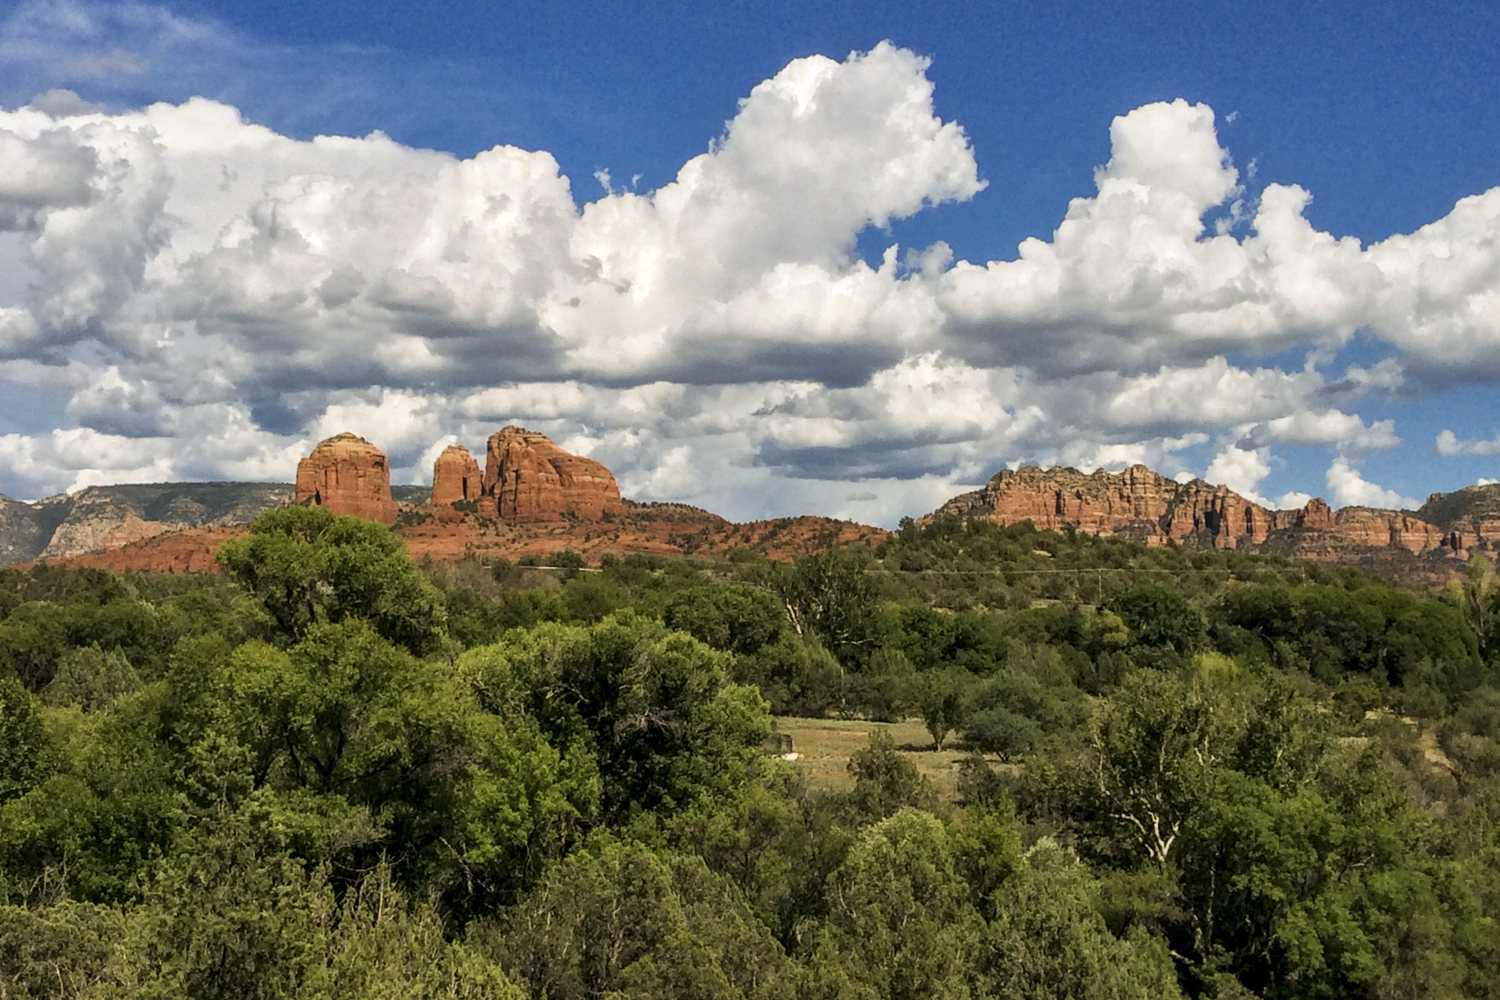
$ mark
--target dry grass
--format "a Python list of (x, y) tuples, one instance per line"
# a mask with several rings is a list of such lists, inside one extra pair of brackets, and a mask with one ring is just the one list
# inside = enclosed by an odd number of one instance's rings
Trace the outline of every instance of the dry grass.
[(890, 724), (856, 720), (815, 719), (777, 716), (774, 721), (776, 730), (792, 738), (792, 751), (799, 755), (797, 764), (814, 788), (850, 788), (854, 782), (847, 769), (852, 753), (866, 746), (871, 732), (880, 729), (887, 730), (895, 743), (934, 784), (940, 796), (949, 801), (957, 799), (957, 764), (965, 753), (945, 748), (942, 752), (933, 750), (931, 738), (922, 722), (911, 720)]

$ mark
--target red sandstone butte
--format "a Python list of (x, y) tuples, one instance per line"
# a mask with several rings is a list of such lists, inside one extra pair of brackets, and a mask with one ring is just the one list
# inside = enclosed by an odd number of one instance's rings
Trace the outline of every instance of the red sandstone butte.
[(462, 501), (479, 501), (483, 488), (483, 475), (477, 462), (466, 448), (457, 444), (451, 444), (439, 455), (434, 464), (433, 483), (430, 502), (434, 505), (448, 505)]
[(294, 502), (325, 506), (337, 514), (350, 515), (390, 524), (396, 520), (398, 509), (391, 492), (389, 463), (384, 453), (367, 441), (346, 431), (323, 441), (298, 465)]
[(622, 514), (625, 509), (616, 480), (607, 468), (596, 461), (564, 451), (546, 436), (511, 425), (491, 436), (488, 442), (483, 490), (486, 499), (495, 505), (491, 512), (488, 503), (481, 505), (481, 513), (494, 513), (504, 520), (523, 523), (561, 520), (566, 513), (588, 520), (601, 520), (605, 514)]

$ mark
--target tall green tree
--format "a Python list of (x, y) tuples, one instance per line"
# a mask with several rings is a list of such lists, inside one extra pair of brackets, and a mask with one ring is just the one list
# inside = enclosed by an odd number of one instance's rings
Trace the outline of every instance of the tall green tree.
[(326, 508), (295, 506), (264, 511), (251, 526), (250, 535), (225, 542), (216, 553), (222, 568), (260, 603), (274, 624), (273, 638), (287, 644), (299, 641), (312, 626), (321, 622), (338, 623), (354, 617), (368, 621), (383, 637), (421, 656), (440, 647), (443, 636), (444, 614), (440, 595), (412, 561), (404, 540), (387, 526), (355, 517), (335, 515)]
[(490, 951), (527, 981), (532, 996), (552, 1000), (584, 1000), (604, 996), (643, 1000), (670, 996), (771, 1000), (795, 995), (796, 973), (777, 944), (734, 893), (695, 859), (665, 858), (640, 845), (602, 838), (558, 864), (539, 888), (499, 924), (479, 933)]
[(814, 994), (866, 996), (883, 1000), (917, 1000), (967, 997), (972, 992), (975, 955), (983, 923), (970, 901), (968, 888), (958, 873), (945, 826), (930, 814), (907, 808), (867, 829), (829, 880), (830, 909), (826, 934), (813, 959)]
[(1191, 604), (1180, 590), (1157, 583), (1144, 583), (1115, 594), (1105, 603), (1106, 609), (1117, 616), (1127, 631), (1131, 648), (1164, 650), (1182, 656), (1189, 656), (1202, 648), (1206, 638), (1206, 626), (1201, 612)]
[(1461, 579), (1455, 578), (1449, 582), (1447, 591), (1450, 601), (1461, 609), (1476, 637), (1481, 655), (1489, 656), (1496, 641), (1497, 624), (1500, 614), (1500, 580), (1492, 571), (1491, 562), (1487, 556), (1476, 552), (1470, 558)]
[(970, 712), (969, 679), (967, 674), (956, 670), (931, 670), (917, 676), (913, 683), (913, 698), (929, 734), (933, 737), (934, 749), (941, 751), (949, 733), (962, 728)]
[(748, 586), (732, 585), (704, 585), (690, 588), (673, 596), (664, 607), (663, 619), (669, 628), (686, 632), (715, 649), (746, 655), (754, 654), (782, 637), (788, 628), (787, 614), (780, 602), (768, 591)]
[(49, 770), (49, 739), (32, 695), (14, 678), (0, 677), (0, 804), (22, 794), (38, 784)]
[(999, 1000), (1168, 1000), (1181, 995), (1165, 942), (1138, 932), (1119, 939), (1109, 930), (1102, 915), (1099, 883), (1072, 854), (1045, 840), (1028, 851), (1018, 873), (993, 895), (994, 915), (987, 928), (977, 963), (984, 995)]
[(588, 627), (546, 624), (524, 633), (511, 633), (499, 644), (470, 651), (460, 661), (460, 670), (468, 676), (484, 703), (497, 712), (506, 704), (533, 715), (555, 748), (564, 749), (580, 742), (598, 761), (604, 819), (616, 823), (637, 812), (682, 809), (701, 798), (730, 797), (737, 794), (771, 727), (766, 705), (754, 689), (728, 682), (728, 655), (713, 651), (685, 633), (668, 631), (658, 622), (625, 612)]
[(875, 587), (866, 571), (866, 563), (853, 551), (841, 548), (802, 557), (781, 581), (782, 596), (793, 628), (800, 634), (816, 636), (846, 666), (861, 662), (879, 646), (883, 630)]
[(260, 641), (248, 642), (223, 658), (182, 664), (179, 701), (171, 707), (172, 740), (183, 747), (197, 786), (217, 795), (217, 788), (265, 789), (305, 805), (308, 823), (326, 826), (345, 803), (367, 817), (328, 835), (353, 853), (341, 861), (367, 863), (382, 853), (397, 859), (397, 876), (405, 885), (424, 884), (461, 908), (511, 900), (538, 876), (546, 863), (563, 853), (595, 811), (599, 792), (595, 761), (583, 746), (551, 747), (535, 720), (505, 701), (487, 707), (468, 674), (445, 663), (424, 662), (380, 636), (366, 621), (354, 619), (311, 626), (300, 642), (284, 650)]

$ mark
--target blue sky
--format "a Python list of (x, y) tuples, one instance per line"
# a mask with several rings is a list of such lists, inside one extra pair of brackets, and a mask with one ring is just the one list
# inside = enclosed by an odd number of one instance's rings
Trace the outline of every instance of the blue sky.
[[(148, 478), (289, 477), (294, 456), (340, 420), (389, 450), (402, 478), (423, 479), (440, 440), (478, 446), (497, 420), (523, 422), (603, 458), (641, 499), (685, 499), (740, 517), (811, 510), (889, 523), (1017, 461), (1114, 467), (1138, 459), (1174, 475), (1207, 475), (1270, 501), (1396, 502), (1500, 476), (1500, 415), (1490, 399), (1500, 367), (1500, 276), (1490, 200), (1418, 244), (1371, 247), (1449, 217), (1457, 202), (1500, 186), (1500, 15), (1488, 4), (1005, 3), (960, 9), (877, 3), (556, 4), (248, 3), (116, 4), (26, 0), (0, 22), (0, 108), (15, 110), (0, 160), (62, 156), (65, 135), (95, 173), (74, 192), (12, 184), (10, 222), (0, 234), (0, 305), (13, 311), (0, 339), (0, 492), (26, 497), (89, 483)], [(473, 183), (578, 219), (544, 238), (537, 218), (463, 251), (472, 268), (427, 263), (411, 232), (459, 224), (475, 203), (440, 185), (465, 162)], [(818, 54), (823, 78), (863, 89), (782, 147), (756, 120), (757, 96)], [(294, 222), (308, 261), (276, 264), (284, 248), (222, 235), (331, 196), (305, 178), (331, 178), (346, 215)], [(1313, 248), (1297, 233), (1255, 243), (1263, 193), (1292, 185), (1312, 197), (1289, 215), (1329, 238), (1356, 237), (1364, 254)], [(721, 151), (699, 228), (628, 198), (685, 186), (678, 171), (710, 149)], [(113, 257), (67, 227), (68, 213), (105, 211), (139, 221), (134, 258)], [(1150, 228), (1131, 290), (1101, 272), (1114, 224)], [(1028, 237), (1062, 261), (1038, 277), (964, 274), (961, 263), (1012, 262)], [(525, 179), (476, 155), (498, 146), (550, 153), (569, 200), (528, 160)], [(349, 278), (351, 300), (323, 298), (317, 317), (265, 305), (308, 298), (296, 282), (316, 269), (321, 290)], [(1244, 260), (1184, 264), (1221, 221)], [(1159, 210), (1170, 187), (1207, 222), (1197, 244)], [(161, 206), (123, 182), (104, 193), (105, 160), (139, 178), (159, 172)], [(147, 115), (140, 108), (198, 97), (241, 116)], [(611, 309), (574, 270), (596, 266), (595, 279), (634, 289), (631, 310)], [(208, 164), (245, 183), (231, 197), (198, 190), (188, 178)], [(1074, 198), (1091, 222), (1071, 252), (1056, 233)], [(398, 218), (399, 182), (444, 194)], [(720, 270), (642, 271), (672, 256), (716, 260)], [(758, 230), (721, 213), (742, 196), (768, 219)], [(80, 104), (37, 101), (51, 124), (21, 110), (36, 94), (72, 91)], [(1015, 306), (1015, 297), (1045, 278), (1061, 299)], [(485, 252), (516, 281), (491, 289), (478, 262)], [(950, 249), (923, 272), (908, 256), (941, 241)], [(809, 178), (762, 181), (805, 154)], [(358, 137), (357, 149), (314, 149), (318, 134)], [(1109, 202), (1095, 170), (1113, 162), (1120, 201)], [(911, 84), (917, 112), (886, 119)], [(839, 158), (864, 143), (886, 166)], [(360, 257), (369, 246), (390, 246), (391, 267)], [(250, 143), (250, 125), (265, 126), (282, 146)], [(146, 130), (163, 152), (119, 145)], [(222, 142), (220, 155), (195, 148), (194, 135)], [(1146, 222), (1119, 219), (1134, 196)], [(818, 214), (850, 189), (848, 211)]]
[[(1239, 163), (1258, 162), (1258, 179), (1302, 184), (1316, 194), (1309, 216), (1319, 228), (1372, 240), (1415, 228), (1444, 214), (1458, 198), (1495, 186), (1500, 146), (1500, 11), (1486, 3), (1137, 3), (1022, 2), (937, 11), (908, 3), (506, 3), (411, 3), (291, 2), (167, 4), (177, 16), (220, 25), (241, 47), (222, 63), (106, 75), (67, 75), (89, 99), (122, 106), (203, 95), (227, 99), (252, 119), (294, 136), (386, 132), (402, 142), (469, 155), (500, 142), (551, 150), (569, 176), (586, 180), (598, 166), (657, 187), (719, 132), (749, 88), (797, 57), (818, 53), (838, 58), (888, 39), (932, 58), (937, 111), (965, 126), (990, 189), (962, 208), (911, 224), (938, 232), (961, 254), (993, 257), (1010, 252), (1024, 235), (1049, 235), (1067, 198), (1090, 193), (1093, 167), (1108, 158), (1107, 121), (1145, 103), (1182, 97), (1237, 116), (1223, 137)], [(0, 75), (1, 91), (10, 107), (59, 82), (55, 70)], [(310, 96), (305, 88), (339, 83), (347, 86)]]

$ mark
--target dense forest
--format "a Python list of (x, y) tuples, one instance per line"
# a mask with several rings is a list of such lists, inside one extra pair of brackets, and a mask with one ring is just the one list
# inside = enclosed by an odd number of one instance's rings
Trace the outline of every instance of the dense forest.
[[(314, 508), (272, 510), (218, 553), (223, 576), (133, 575), (51, 568), (0, 571), (0, 998), (817, 998), (1500, 997), (1500, 600), (1483, 558), (1439, 595), (1343, 568), (957, 521), (904, 525), (878, 548), (846, 547), (783, 565), (746, 551), (718, 561), (608, 556), (595, 568), (571, 551), (529, 565), (477, 560), (418, 566), (389, 528)], [(814, 789), (775, 738), (774, 716), (921, 719), (935, 746), (965, 750), (956, 797), (940, 793), (904, 748), (877, 729), (841, 787)]]

